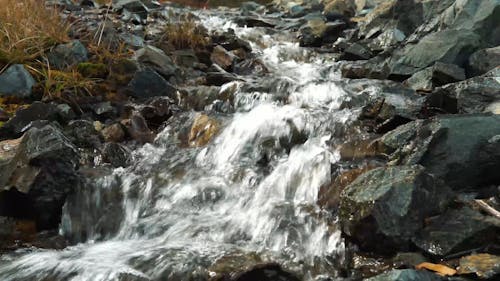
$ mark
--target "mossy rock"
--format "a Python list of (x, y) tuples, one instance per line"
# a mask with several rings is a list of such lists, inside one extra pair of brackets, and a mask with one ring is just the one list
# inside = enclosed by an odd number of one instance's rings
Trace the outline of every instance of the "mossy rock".
[(89, 78), (106, 78), (109, 72), (107, 67), (105, 64), (99, 63), (92, 63), (82, 62), (84, 63), (79, 63), (77, 67), (78, 72), (83, 76)]

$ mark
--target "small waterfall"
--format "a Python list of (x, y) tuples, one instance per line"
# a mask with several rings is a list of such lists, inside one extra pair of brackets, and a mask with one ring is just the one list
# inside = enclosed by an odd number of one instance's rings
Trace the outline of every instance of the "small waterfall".
[[(340, 158), (329, 144), (339, 124), (344, 125), (355, 115), (352, 111), (340, 109), (340, 104), (349, 97), (335, 82), (338, 77), (327, 56), (311, 57), (294, 42), (275, 41), (261, 28), (235, 28), (238, 35), (252, 42), (253, 47), (272, 72), (270, 76), (287, 82), (285, 87), (276, 87), (277, 93), (246, 91), (244, 85), (237, 85), (234, 114), (228, 119), (218, 136), (207, 147), (179, 149), (168, 131), (163, 132), (154, 144), (147, 144), (134, 152), (134, 163), (131, 167), (116, 169), (113, 173), (101, 176), (78, 193), (65, 205), (61, 232), (79, 243), (60, 251), (31, 249), (20, 251), (0, 259), (0, 280), (10, 281), (39, 280), (103, 281), (110, 280), (201, 280), (212, 274), (209, 268), (220, 258), (232, 253), (257, 254), (264, 261), (277, 261), (309, 280), (323, 274), (334, 274), (333, 264), (342, 258), (344, 246), (333, 217), (319, 208), (316, 203), (320, 186), (330, 183), (331, 165)], [(201, 15), (206, 27), (221, 29), (229, 26), (221, 18)], [(286, 99), (274, 99), (274, 95), (281, 95)]]

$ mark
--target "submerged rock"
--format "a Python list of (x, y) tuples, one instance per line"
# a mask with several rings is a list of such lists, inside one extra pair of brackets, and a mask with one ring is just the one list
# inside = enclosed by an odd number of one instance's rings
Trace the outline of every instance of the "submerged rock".
[(21, 98), (30, 98), (32, 94), (32, 88), (36, 82), (29, 72), (25, 68), (22, 64), (14, 64), (5, 70), (0, 76), (0, 96), (13, 96)]
[(196, 116), (192, 125), (188, 138), (189, 145), (193, 147), (203, 146), (210, 142), (214, 135), (218, 133), (220, 125), (218, 121), (206, 115), (202, 114)]
[(399, 269), (398, 270), (394, 270), (364, 280), (367, 281), (423, 281), (439, 281), (445, 279), (436, 274), (426, 271), (421, 270), (405, 269)]
[[(424, 168), (418, 165), (408, 166), (382, 167), (366, 172), (345, 188), (340, 197), (340, 204), (339, 217), (344, 232), (352, 238), (362, 249), (380, 252), (388, 252), (400, 249), (406, 249), (415, 233), (424, 227), (424, 219), (439, 212), (448, 199), (448, 189), (431, 175), (425, 172)], [(427, 206), (421, 209), (423, 205)]]

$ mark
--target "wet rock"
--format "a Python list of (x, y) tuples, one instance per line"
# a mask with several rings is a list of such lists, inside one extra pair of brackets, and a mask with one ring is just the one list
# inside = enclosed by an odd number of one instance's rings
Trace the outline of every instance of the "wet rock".
[(249, 15), (245, 16), (238, 17), (234, 20), (235, 22), (238, 26), (249, 27), (266, 27), (271, 28), (275, 27), (276, 23), (274, 21), (258, 16), (252, 15), (254, 16), (247, 16)]
[(479, 211), (474, 210), (464, 206), (462, 209), (452, 209), (437, 217), (429, 219), (426, 227), (419, 231), (413, 241), (418, 247), (431, 254), (439, 256), (446, 256), (452, 254), (461, 253), (465, 251), (475, 251), (479, 248), (483, 248), (492, 244), (498, 243), (498, 234), (500, 230), (500, 220), (494, 217), (482, 215)]
[(14, 64), (5, 70), (0, 76), (0, 96), (13, 96), (21, 98), (30, 98), (32, 95), (32, 88), (36, 82), (29, 72), (25, 69), (23, 65), (19, 64)]
[(29, 107), (18, 110), (13, 117), (0, 128), (0, 139), (13, 138), (19, 137), (23, 132), (27, 130), (32, 122), (41, 120), (56, 121), (64, 124), (74, 117), (74, 113), (68, 105), (57, 105), (50, 103), (34, 102)]
[(121, 144), (115, 143), (105, 143), (102, 154), (103, 162), (111, 164), (115, 168), (121, 167), (125, 167), (129, 165), (131, 160), (131, 154), (129, 150)]
[(135, 140), (139, 142), (140, 143), (146, 143), (151, 142), (153, 141), (155, 136), (148, 126), (146, 121), (142, 115), (138, 114), (133, 114), (128, 122), (125, 124), (127, 129), (128, 134)]
[(220, 66), (225, 70), (227, 71), (231, 71), (235, 63), (237, 58), (234, 54), (229, 52), (219, 45), (215, 47), (211, 55), (211, 61), (216, 64)]
[(245, 271), (237, 274), (229, 280), (236, 281), (250, 281), (254, 280), (269, 281), (299, 281), (300, 279), (296, 276), (291, 273), (286, 271), (278, 264), (274, 264), (270, 263), (271, 264), (267, 264), (257, 265), (252, 268)]
[(0, 216), (0, 249), (4, 249), (11, 245), (14, 241), (13, 234), (15, 227), (15, 221), (11, 218), (4, 217)]
[(405, 81), (405, 85), (406, 85), (415, 90), (424, 91), (430, 92), (436, 87), (455, 82), (465, 80), (465, 70), (462, 68), (452, 64), (448, 64), (437, 62), (431, 67), (427, 68), (412, 75), (409, 79)]
[(366, 60), (370, 59), (373, 55), (371, 51), (367, 48), (361, 44), (357, 43), (354, 43), (345, 49), (341, 59), (346, 60)]
[(476, 77), (460, 82), (446, 85), (436, 89), (427, 98), (426, 102), (430, 108), (440, 109), (441, 112), (454, 113), (478, 113), (490, 111), (489, 107), (500, 101), (500, 82), (497, 77), (500, 77), (500, 68), (496, 68), (484, 75)]
[(366, 172), (375, 168), (376, 167), (370, 166), (366, 166), (357, 168), (340, 172), (330, 184), (326, 186), (321, 188), (318, 195), (318, 205), (325, 209), (331, 211), (337, 211), (340, 201), (340, 196), (345, 187), (349, 185), (361, 175)]
[(342, 77), (346, 78), (357, 79), (365, 78), (378, 79), (385, 79), (389, 76), (390, 72), (389, 66), (383, 62), (371, 61), (352, 61), (354, 62), (342, 63), (340, 67)]
[(62, 70), (80, 63), (88, 61), (88, 52), (84, 45), (78, 40), (75, 40), (71, 42), (66, 44), (62, 44), (57, 46), (47, 54), (47, 58), (50, 65), (50, 67), (60, 70)]
[(149, 66), (161, 75), (167, 79), (175, 74), (177, 70), (177, 68), (170, 57), (169, 57), (161, 50), (155, 47), (149, 45), (135, 52), (134, 58), (138, 61), (144, 64)]
[(364, 280), (367, 281), (417, 281), (415, 280), (422, 281), (439, 281), (444, 279), (438, 275), (427, 271), (423, 271), (410, 269), (397, 269), (399, 270), (394, 270)]
[(239, 80), (238, 77), (231, 73), (227, 72), (219, 66), (214, 64), (215, 65), (212, 65), (207, 73), (206, 79), (207, 85), (218, 86), (222, 86), (222, 85), (230, 82)]
[(218, 121), (208, 116), (203, 114), (198, 114), (195, 118), (190, 130), (188, 138), (188, 142), (190, 146), (195, 147), (203, 146), (209, 143), (212, 138), (218, 133), (220, 125)]
[(117, 109), (108, 101), (104, 102), (102, 102), (95, 104), (92, 105), (92, 109), (96, 115), (100, 117), (101, 118), (110, 118), (116, 114)]
[(391, 66), (391, 76), (400, 77), (410, 76), (421, 69), (429, 66), (436, 62), (440, 62), (458, 65), (464, 67), (470, 55), (475, 51), (481, 47), (481, 39), (479, 35), (471, 31), (463, 30), (457, 30), (449, 29), (429, 34), (424, 37), (415, 45), (408, 45), (392, 59)]
[[(423, 228), (424, 219), (439, 212), (447, 201), (448, 189), (437, 181), (433, 176), (425, 172), (424, 168), (418, 165), (408, 166), (384, 167), (369, 171), (358, 177), (355, 181), (345, 188), (340, 197), (340, 207), (339, 216), (343, 230), (350, 237), (363, 249), (376, 251), (382, 253), (399, 249), (405, 249), (409, 246), (411, 238), (415, 235), (415, 232)], [(423, 204), (427, 208), (420, 208)]]
[(484, 74), (498, 66), (500, 66), (500, 46), (492, 48), (483, 49), (476, 52), (472, 54), (469, 58), (467, 67), (468, 75), (471, 76), (476, 76)]
[(384, 133), (410, 121), (417, 119), (424, 103), (424, 98), (417, 94), (414, 90), (403, 87), (399, 83), (383, 80), (358, 79), (353, 81), (346, 81), (344, 89), (348, 92), (352, 98), (344, 102), (342, 107), (353, 108), (362, 107), (359, 117), (367, 128), (378, 133)]
[(251, 46), (250, 46), (249, 42), (237, 37), (233, 29), (229, 29), (226, 31), (221, 33), (217, 33), (212, 35), (212, 42), (223, 47), (225, 49), (229, 51), (235, 50), (238, 49), (242, 49), (248, 52), (251, 52), (252, 50)]
[(300, 28), (300, 37), (299, 35), (300, 42), (300, 46), (305, 47), (319, 47), (323, 44), (335, 42), (341, 35), (343, 31), (347, 28), (347, 24), (342, 21), (326, 22), (322, 19), (310, 19), (305, 25)]
[(481, 278), (491, 278), (496, 275), (500, 275), (500, 256), (498, 256), (487, 254), (476, 254), (460, 258), (460, 263), (457, 274), (470, 274), (474, 273)]
[(406, 35), (400, 30), (396, 28), (387, 28), (382, 33), (372, 40), (368, 42), (367, 46), (371, 51), (376, 52), (381, 52), (390, 50), (391, 47), (396, 47), (400, 44), (406, 39)]
[(69, 122), (64, 131), (69, 140), (78, 147), (85, 148), (98, 148), (102, 142), (102, 138), (99, 132), (96, 130), (93, 122), (86, 120), (75, 120)]
[(500, 156), (499, 152), (500, 138), (500, 115), (459, 115), (457, 116), (444, 116), (425, 121), (415, 121), (399, 127), (383, 136), (382, 141), (392, 153), (391, 158), (392, 164), (419, 164), (424, 166), (429, 173), (443, 180), (454, 190), (474, 190), (500, 182), (500, 175), (494, 171), (499, 171)]
[(75, 146), (54, 126), (48, 125), (41, 128), (32, 128), (25, 133), (20, 144), (17, 149), (14, 157), (6, 162), (0, 163), (0, 185), (2, 189), (0, 193), (0, 216), (7, 216), (25, 219), (32, 219), (36, 221), (37, 229), (43, 230), (57, 227), (61, 218), (61, 209), (67, 196), (79, 183), (79, 177), (76, 171), (79, 159)]
[(122, 125), (118, 123), (116, 123), (111, 125), (104, 128), (101, 132), (101, 133), (103, 137), (106, 142), (120, 142), (124, 140), (125, 136), (125, 132)]
[(131, 80), (128, 85), (128, 91), (131, 96), (139, 99), (155, 97), (156, 96), (167, 96), (175, 99), (176, 92), (176, 88), (168, 82), (161, 76), (152, 69), (144, 69), (136, 72)]

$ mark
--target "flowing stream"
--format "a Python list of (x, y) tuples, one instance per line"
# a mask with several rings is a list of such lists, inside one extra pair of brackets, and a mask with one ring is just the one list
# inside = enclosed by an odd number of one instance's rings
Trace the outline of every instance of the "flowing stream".
[(220, 133), (206, 146), (199, 148), (178, 148), (174, 125), (168, 126), (158, 136), (154, 143), (145, 145), (134, 152), (134, 162), (129, 168), (120, 168), (101, 177), (78, 192), (65, 206), (60, 232), (78, 243), (63, 250), (24, 249), (0, 258), (0, 281), (35, 280), (69, 280), (73, 281), (126, 280), (203, 280), (217, 275), (217, 268), (227, 256), (251, 262), (276, 262), (307, 280), (318, 280), (323, 276), (336, 276), (335, 265), (344, 262), (344, 245), (333, 215), (322, 210), (317, 204), (319, 188), (331, 181), (331, 166), (340, 159), (335, 145), (341, 141), (337, 138), (356, 116), (355, 110), (341, 109), (341, 104), (350, 98), (340, 85), (333, 59), (327, 54), (320, 54), (300, 48), (290, 33), (262, 28), (238, 28), (226, 19), (208, 11), (200, 15), (203, 24), (210, 29), (222, 30), (233, 27), (237, 35), (247, 40), (271, 72), (265, 78), (273, 90), (268, 92), (257, 91), (255, 85), (265, 82), (251, 76), (243, 77), (244, 81), (223, 86), (237, 88), (232, 113), (219, 114), (222, 121)]

